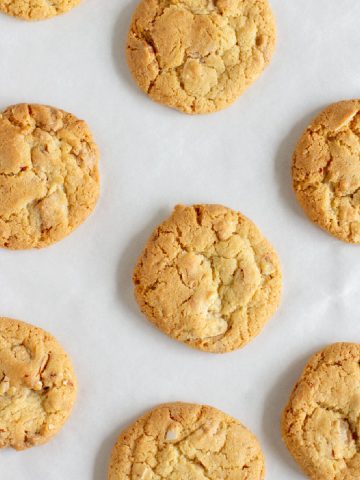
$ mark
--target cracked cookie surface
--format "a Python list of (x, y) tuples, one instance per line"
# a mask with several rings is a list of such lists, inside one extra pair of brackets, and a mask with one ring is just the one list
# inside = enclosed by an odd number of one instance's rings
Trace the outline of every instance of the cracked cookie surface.
[(67, 235), (86, 219), (94, 208), (99, 194), (98, 151), (86, 123), (72, 115), (56, 108), (40, 105), (19, 104), (7, 108), (0, 116), (0, 247), (15, 249), (40, 248), (54, 243)]
[(264, 476), (264, 458), (259, 444), (255, 436), (238, 421), (213, 407), (182, 403), (171, 403), (162, 405), (145, 414), (121, 434), (115, 445), (111, 456), (108, 480), (160, 480), (164, 479), (171, 480), (189, 479), (194, 480), (262, 480)]
[(80, 3), (81, 0), (0, 0), (0, 11), (12, 16), (28, 20), (40, 20), (50, 18), (68, 11)]
[(221, 353), (243, 347), (260, 332), (279, 304), (281, 289), (281, 271), (278, 258), (272, 247), (250, 220), (233, 210), (217, 205), (195, 205), (189, 207), (177, 206), (171, 216), (154, 231), (137, 263), (134, 273), (135, 295), (142, 312), (161, 330), (168, 335), (193, 347), (210, 352)]
[(0, 317), (0, 448), (11, 447), (20, 450), (45, 443), (59, 431), (69, 416), (76, 398), (76, 378), (70, 360), (54, 337), (37, 327), (12, 319)]
[(294, 190), (300, 203), (312, 221), (339, 239), (351, 243), (360, 244), (360, 99), (335, 103), (326, 108), (314, 121), (303, 134), (294, 153), (292, 170)]
[(307, 475), (314, 480), (356, 480), (360, 478), (360, 344), (338, 343), (329, 346), (312, 357), (303, 372), (292, 393), (288, 404), (284, 411), (282, 421), (282, 432), (283, 438), (289, 450)]
[(256, 80), (270, 61), (275, 47), (275, 22), (267, 0), (143, 0), (135, 11), (128, 36), (127, 57), (129, 67), (139, 87), (149, 95), (153, 100), (190, 114), (209, 113), (225, 108), (236, 100), (248, 86)]

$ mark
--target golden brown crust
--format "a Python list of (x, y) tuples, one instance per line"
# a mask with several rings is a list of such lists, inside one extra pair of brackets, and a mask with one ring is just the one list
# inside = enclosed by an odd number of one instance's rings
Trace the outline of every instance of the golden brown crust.
[(85, 122), (64, 111), (51, 107), (40, 105), (19, 104), (7, 108), (0, 116), (0, 247), (15, 249), (40, 248), (54, 243), (67, 235), (86, 219), (95, 206), (99, 193), (98, 150)]
[(76, 397), (76, 378), (70, 360), (54, 337), (37, 327), (12, 319), (0, 317), (0, 448), (11, 447), (20, 450), (45, 443), (55, 435), (61, 428), (70, 414)]
[(0, 11), (9, 15), (26, 20), (41, 20), (53, 17), (57, 15), (65, 13), (80, 3), (81, 0), (4, 0), (0, 0)]
[(226, 107), (236, 100), (249, 85), (255, 81), (270, 61), (275, 47), (275, 22), (267, 0), (165, 0), (142, 0), (135, 11), (128, 36), (127, 57), (129, 67), (139, 87), (154, 100), (187, 113), (194, 114), (214, 112)]
[(135, 295), (142, 311), (158, 328), (168, 335), (193, 347), (210, 352), (222, 353), (242, 347), (254, 338), (262, 329), (279, 304), (281, 288), (281, 271), (277, 255), (252, 222), (239, 213), (219, 205), (194, 205), (189, 207), (177, 206), (171, 216), (155, 230), (138, 262), (134, 272)]
[(312, 357), (303, 372), (292, 393), (288, 404), (283, 412), (282, 423), (282, 432), (283, 438), (289, 450), (306, 474), (313, 480), (356, 480), (360, 478), (360, 344), (338, 343), (329, 346)]
[(326, 108), (313, 122), (304, 133), (300, 140), (294, 153), (292, 170), (294, 190), (300, 203), (312, 221), (336, 237), (347, 242), (360, 244), (360, 164), (359, 160), (360, 150), (360, 100), (351, 100), (333, 104)]
[(238, 421), (213, 407), (182, 403), (172, 403), (162, 405), (145, 414), (123, 432), (115, 445), (111, 456), (108, 480), (127, 480), (134, 479), (151, 480), (181, 480), (185, 479), (198, 480), (216, 480), (220, 479), (235, 480), (262, 480), (264, 476), (264, 458), (259, 444), (255, 436)]

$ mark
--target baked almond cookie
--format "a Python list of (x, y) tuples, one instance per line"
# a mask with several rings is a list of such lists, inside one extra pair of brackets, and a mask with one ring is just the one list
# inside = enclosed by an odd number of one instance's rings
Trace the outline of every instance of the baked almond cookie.
[(260, 446), (255, 436), (238, 421), (213, 407), (183, 403), (171, 403), (159, 406), (138, 419), (135, 423), (122, 432), (113, 449), (110, 462), (108, 480), (127, 480), (134, 479), (153, 480), (157, 479), (178, 480), (217, 480), (221, 479), (234, 480), (262, 480), (264, 476), (264, 457)]
[(276, 31), (274, 18), (267, 0), (142, 0), (135, 11), (128, 35), (127, 56), (129, 67), (139, 87), (154, 100), (189, 114), (209, 113), (225, 108), (236, 100), (250, 84), (256, 80), (271, 60), (275, 45)]
[(177, 206), (171, 216), (154, 231), (137, 263), (133, 277), (137, 302), (148, 319), (167, 335), (198, 349), (216, 353), (222, 353), (242, 347), (258, 335), (279, 304), (281, 289), (281, 272), (278, 258), (274, 250), (251, 221), (239, 213), (220, 205), (194, 205), (189, 207)]
[(94, 208), (99, 194), (98, 150), (86, 123), (71, 114), (55, 108), (41, 105), (20, 104), (7, 108), (0, 116), (0, 246), (12, 249), (24, 249), (45, 247), (63, 238), (85, 220)]
[(329, 346), (312, 357), (303, 372), (292, 393), (288, 404), (284, 411), (282, 419), (282, 432), (283, 438), (289, 450), (308, 477), (314, 480), (354, 480), (360, 478), (360, 344), (338, 343)]
[(67, 12), (80, 3), (81, 0), (4, 0), (0, 0), (0, 11), (12, 16), (27, 20), (43, 20)]
[(333, 104), (326, 108), (313, 122), (304, 133), (300, 140), (294, 153), (292, 170), (294, 190), (300, 203), (311, 220), (336, 237), (347, 242), (360, 244), (360, 164), (359, 160), (360, 150), (360, 100), (350, 100)]
[(45, 443), (49, 440), (60, 430), (70, 414), (76, 397), (76, 378), (70, 360), (54, 337), (37, 327), (12, 319), (0, 317), (0, 448), (9, 447), (21, 450)]

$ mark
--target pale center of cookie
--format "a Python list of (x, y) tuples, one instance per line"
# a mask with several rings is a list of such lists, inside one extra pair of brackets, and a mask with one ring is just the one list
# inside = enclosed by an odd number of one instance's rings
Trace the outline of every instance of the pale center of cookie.
[(196, 338), (206, 338), (224, 334), (228, 328), (228, 321), (232, 314), (246, 307), (259, 287), (262, 281), (261, 274), (257, 266), (253, 253), (249, 247), (248, 242), (237, 235), (233, 235), (225, 244), (220, 243), (201, 254), (185, 253), (179, 256), (176, 262), (181, 281), (190, 291), (195, 289), (190, 298), (182, 308), (185, 316), (198, 317), (197, 325), (192, 327), (192, 335)]

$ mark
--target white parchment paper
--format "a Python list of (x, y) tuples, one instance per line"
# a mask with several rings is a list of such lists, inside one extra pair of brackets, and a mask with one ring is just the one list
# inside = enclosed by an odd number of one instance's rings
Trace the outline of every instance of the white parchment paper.
[[(359, 247), (341, 243), (311, 224), (296, 203), (291, 189), (289, 167), (294, 144), (312, 117), (327, 104), (340, 99), (360, 97), (359, 26), (360, 0), (271, 0), (278, 24), (278, 47), (272, 63), (263, 76), (232, 107), (212, 115), (190, 117), (151, 102), (133, 84), (124, 61), (124, 43), (135, 0), (85, 0), (82, 5), (62, 17), (38, 23), (26, 23), (0, 14), (0, 108), (23, 101), (44, 103), (63, 108), (88, 121), (101, 150), (102, 196), (94, 214), (74, 233), (55, 246), (37, 252), (0, 251), (0, 315), (22, 319), (53, 332), (71, 356), (78, 375), (80, 391), (73, 415), (59, 435), (45, 446), (18, 453), (9, 449), (0, 452), (0, 480), (105, 480), (109, 453), (119, 431), (150, 407), (162, 402), (179, 400), (211, 404), (242, 420), (259, 438), (266, 455), (267, 479), (294, 480), (304, 478), (280, 441), (279, 416), (292, 387), (310, 354), (333, 341), (360, 341), (359, 279), (360, 275)], [(284, 286), (281, 308), (261, 335), (245, 349), (221, 356), (194, 351), (164, 336), (143, 319), (133, 299), (131, 277), (133, 265), (153, 227), (170, 213), (174, 203), (222, 203), (251, 217), (278, 251), (283, 264)]]

